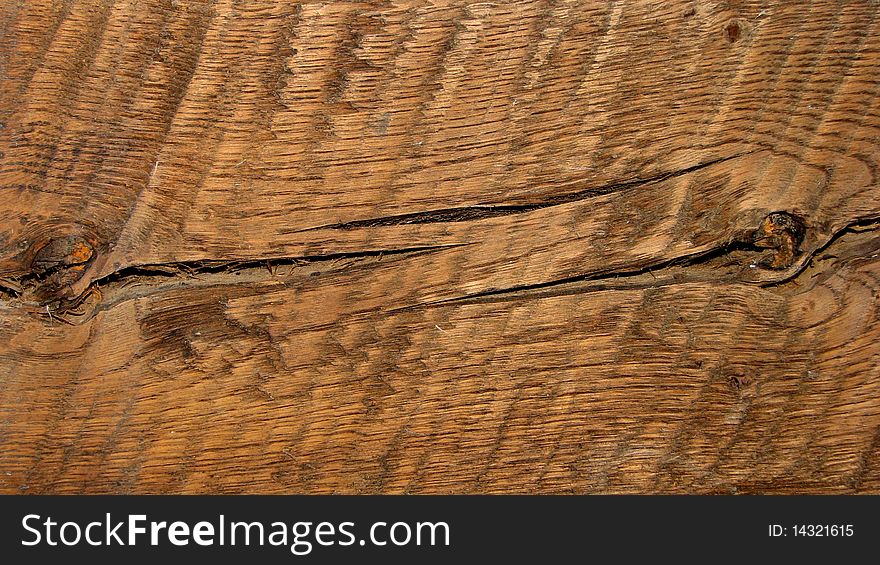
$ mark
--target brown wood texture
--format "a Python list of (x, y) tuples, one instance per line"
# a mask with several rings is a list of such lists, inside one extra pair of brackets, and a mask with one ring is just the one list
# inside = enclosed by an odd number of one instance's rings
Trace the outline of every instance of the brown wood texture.
[(0, 4), (0, 493), (880, 493), (880, 3), (872, 1), (468, 1), (298, 2), (207, 0), (20, 0)]

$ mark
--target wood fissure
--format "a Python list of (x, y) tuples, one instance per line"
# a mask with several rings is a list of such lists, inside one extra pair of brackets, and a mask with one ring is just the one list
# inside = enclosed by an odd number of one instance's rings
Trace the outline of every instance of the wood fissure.
[(485, 204), (466, 207), (441, 209), (417, 213), (366, 219), (309, 228), (301, 231), (311, 231), (323, 229), (339, 229), (344, 230), (373, 227), (433, 223), (477, 221), (483, 219), (524, 213), (614, 193), (660, 182), (698, 171), (707, 167), (745, 156), (755, 152), (751, 152), (716, 159), (679, 170), (665, 173), (649, 178), (623, 181), (608, 185), (580, 190), (566, 194), (562, 193), (540, 202), (527, 204)]

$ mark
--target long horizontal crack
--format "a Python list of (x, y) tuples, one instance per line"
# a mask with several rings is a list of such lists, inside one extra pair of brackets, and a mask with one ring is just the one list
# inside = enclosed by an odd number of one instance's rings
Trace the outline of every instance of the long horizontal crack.
[[(641, 268), (622, 271), (611, 271), (572, 276), (544, 282), (483, 291), (462, 296), (398, 308), (391, 312), (406, 311), (423, 308), (463, 304), (501, 302), (588, 293), (612, 290), (637, 290), (693, 282), (711, 282), (716, 284), (743, 282), (739, 274), (744, 270), (758, 267), (756, 262), (739, 260), (730, 256), (736, 254), (749, 255), (764, 248), (756, 245), (751, 239), (737, 239), (710, 250), (672, 259)], [(762, 288), (774, 287), (792, 281), (808, 267), (816, 256), (849, 235), (869, 231), (880, 227), (880, 218), (865, 218), (850, 223), (836, 232), (826, 243), (798, 261), (795, 269), (788, 269), (772, 280), (756, 283)], [(880, 248), (880, 237), (877, 237), (871, 249)], [(701, 272), (694, 267), (706, 267)], [(764, 259), (775, 259), (775, 254)]]
[[(85, 318), (90, 318), (98, 311), (108, 308), (121, 300), (103, 300), (104, 295), (111, 291), (125, 289), (135, 284), (143, 286), (147, 283), (148, 292), (134, 293), (126, 298), (147, 295), (185, 281), (198, 281), (201, 275), (212, 275), (206, 286), (216, 286), (220, 284), (240, 284), (244, 282), (259, 282), (266, 279), (266, 273), (272, 275), (286, 267), (293, 269), (311, 266), (314, 272), (325, 270), (341, 261), (356, 261), (381, 260), (386, 257), (412, 257), (441, 250), (470, 245), (468, 242), (444, 245), (419, 246), (345, 253), (220, 261), (206, 260), (181, 261), (129, 266), (92, 281), (85, 292), (72, 300), (58, 300), (47, 302), (36, 302), (28, 299), (39, 295), (39, 291), (31, 287), (39, 281), (30, 276), (20, 283), (9, 281), (6, 289), (0, 288), (0, 292), (12, 299), (21, 299), (26, 304), (39, 305), (39, 313), (51, 319), (70, 323), (64, 316), (68, 314), (83, 318), (83, 314), (76, 311), (92, 296), (97, 295), (102, 297), (100, 305), (92, 309)], [(227, 275), (244, 275), (235, 278)]]
[(286, 266), (296, 266), (310, 263), (334, 261), (345, 259), (359, 259), (388, 256), (410, 255), (470, 245), (466, 243), (429, 246), (421, 246), (382, 250), (370, 250), (357, 252), (293, 257), (283, 257), (219, 261), (209, 260), (202, 260), (171, 262), (156, 264), (147, 264), (130, 266), (95, 280), (93, 284), (102, 285), (119, 281), (132, 276), (172, 276), (182, 273), (191, 275), (241, 271), (249, 269), (269, 269)]
[[(719, 259), (734, 251), (747, 251), (754, 250), (752, 245), (744, 241), (731, 241), (724, 245), (704, 252), (672, 259), (643, 268), (619, 271), (611, 271), (579, 275), (537, 283), (483, 291), (461, 296), (399, 308), (392, 311), (404, 311), (428, 307), (444, 306), (459, 304), (502, 302), (527, 298), (541, 298), (606, 290), (627, 289), (636, 289), (645, 286), (659, 286), (663, 283), (656, 277), (660, 272), (675, 268), (682, 270)], [(713, 280), (720, 282), (739, 280), (731, 275), (726, 277), (715, 276)], [(645, 285), (634, 284), (634, 280), (646, 276), (651, 277), (652, 281), (645, 281)], [(584, 288), (577, 283), (590, 283), (589, 288)], [(622, 279), (629, 282), (620, 284)]]
[(637, 179), (584, 189), (566, 194), (557, 195), (540, 202), (517, 205), (497, 205), (485, 204), (462, 207), (440, 209), (429, 211), (388, 216), (330, 224), (297, 230), (297, 233), (324, 229), (345, 230), (373, 227), (435, 223), (472, 221), (528, 212), (614, 193), (667, 180), (689, 174), (711, 166), (742, 157), (753, 152), (748, 152), (712, 160), (679, 170), (668, 172), (648, 178)]
[[(752, 153), (752, 151), (715, 159), (689, 167), (654, 176), (590, 188), (552, 197), (542, 202), (517, 205), (479, 205), (468, 207), (453, 208), (348, 222), (310, 228), (301, 231), (324, 229), (353, 229), (362, 227), (476, 220), (531, 211), (612, 193), (681, 176)], [(94, 249), (87, 241), (77, 236), (56, 238), (39, 250), (32, 263), (31, 273), (11, 278), (0, 278), (0, 293), (12, 297), (20, 297), (27, 294), (38, 303), (60, 305), (80, 302), (85, 293), (77, 297), (65, 296), (65, 289), (79, 278), (93, 257)], [(179, 271), (190, 273), (214, 273), (236, 269), (253, 268), (267, 261), (282, 265), (286, 262), (298, 262), (316, 260), (311, 257), (294, 258), (266, 258), (238, 261), (199, 261), (133, 266), (91, 282), (87, 291), (112, 281), (132, 276), (175, 274)], [(373, 256), (392, 253), (387, 251), (368, 251), (350, 255), (349, 258)], [(405, 253), (432, 248), (410, 248), (398, 252)], [(332, 260), (340, 256), (329, 255), (323, 257)]]
[[(428, 307), (479, 302), (492, 302), (619, 289), (634, 289), (697, 281), (717, 283), (749, 282), (743, 271), (764, 266), (764, 273), (778, 273), (762, 280), (752, 278), (750, 282), (766, 287), (781, 285), (795, 278), (808, 267), (814, 257), (850, 234), (872, 232), (880, 225), (880, 218), (861, 218), (840, 229), (817, 248), (804, 255), (799, 248), (804, 226), (800, 219), (783, 212), (775, 212), (768, 215), (756, 231), (742, 233), (711, 249), (629, 270), (607, 270), (553, 280), (498, 289), (488, 289), (470, 294), (386, 310), (392, 312)], [(204, 286), (289, 283), (293, 270), (305, 276), (337, 270), (336, 262), (347, 261), (363, 264), (371, 259), (378, 260), (385, 256), (404, 258), (472, 244), (460, 243), (447, 245), (417, 246), (392, 249), (293, 257), (282, 257), (219, 261), (205, 260), (183, 261), (130, 266), (92, 281), (87, 292), (72, 300), (59, 300), (49, 303), (32, 301), (40, 292), (28, 287), (38, 283), (31, 277), (13, 281), (2, 281), (7, 290), (1, 292), (27, 305), (45, 307), (47, 317), (62, 319), (67, 314), (87, 319), (119, 302), (180, 286)], [(862, 248), (874, 252), (876, 242), (862, 243), (860, 248), (849, 242), (848, 254), (857, 256)], [(89, 306), (86, 313), (75, 312), (92, 294), (99, 294), (98, 304)], [(291, 267), (281, 279), (275, 277), (275, 270)], [(106, 301), (101, 293), (109, 290), (113, 296)], [(206, 280), (198, 280), (200, 275), (212, 275)], [(130, 285), (137, 285), (140, 289), (130, 292)], [(763, 252), (763, 256), (757, 257), (755, 252)]]

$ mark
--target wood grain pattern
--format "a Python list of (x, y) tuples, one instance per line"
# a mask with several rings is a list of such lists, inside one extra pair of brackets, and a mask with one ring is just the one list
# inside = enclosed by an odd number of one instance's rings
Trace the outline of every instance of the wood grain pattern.
[(713, 492), (880, 492), (880, 260), (880, 5), (871, 1), (767, 2), (695, 1), (352, 2), (25, 0), (0, 9), (0, 492)]

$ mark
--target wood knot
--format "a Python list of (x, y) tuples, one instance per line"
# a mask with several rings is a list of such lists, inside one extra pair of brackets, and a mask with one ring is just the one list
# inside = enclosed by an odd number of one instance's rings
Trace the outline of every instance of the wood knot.
[(741, 33), (741, 28), (738, 22), (734, 20), (730, 22), (725, 26), (724, 31), (724, 35), (727, 40), (731, 43), (735, 43), (740, 37)]
[(73, 235), (49, 240), (37, 250), (31, 265), (31, 269), (36, 275), (58, 267), (69, 267), (85, 264), (93, 255), (94, 251), (92, 247), (86, 240), (79, 236)]
[(798, 253), (806, 231), (804, 222), (800, 218), (786, 212), (773, 212), (766, 217), (753, 235), (752, 242), (755, 247), (762, 249), (768, 249), (773, 250), (756, 264), (762, 267), (778, 270), (786, 269), (793, 264)]
[(36, 283), (34, 294), (41, 301), (63, 298), (67, 287), (81, 278), (94, 255), (94, 247), (85, 239), (78, 235), (70, 235), (47, 240), (37, 250), (31, 263), (30, 269), (31, 273), (29, 277)]

